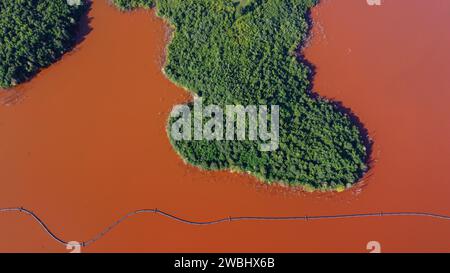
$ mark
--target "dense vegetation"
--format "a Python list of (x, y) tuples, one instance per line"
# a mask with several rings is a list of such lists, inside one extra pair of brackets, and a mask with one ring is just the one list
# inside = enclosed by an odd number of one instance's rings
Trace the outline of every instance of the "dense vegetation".
[(48, 66), (56, 61), (68, 50), (74, 45), (77, 25), (85, 9), (86, 5), (79, 0), (0, 0), (0, 87), (7, 88), (25, 81), (34, 75), (42, 68)]
[(368, 153), (366, 146), (367, 141), (347, 113), (334, 104), (311, 95), (310, 70), (307, 64), (300, 62), (296, 52), (299, 45), (307, 39), (309, 27), (308, 16), (309, 9), (317, 2), (313, 0), (252, 0), (240, 1), (218, 0), (158, 0), (157, 5), (159, 14), (168, 19), (177, 30), (168, 49), (168, 58), (165, 71), (169, 78), (186, 87), (204, 99), (204, 104), (215, 104), (222, 105), (235, 104), (250, 105), (255, 104), (280, 105), (280, 148), (272, 152), (261, 152), (256, 141), (171, 141), (176, 149), (188, 162), (206, 169), (230, 169), (248, 172), (266, 181), (282, 181), (296, 185), (300, 184), (315, 189), (342, 189), (356, 182), (367, 169)]
[(204, 104), (231, 105), (250, 105), (259, 104), (280, 106), (280, 145), (278, 150), (271, 152), (261, 152), (257, 141), (177, 141), (171, 138), (171, 142), (182, 157), (189, 163), (208, 170), (227, 169), (248, 172), (268, 182), (280, 181), (295, 185), (302, 185), (309, 189), (340, 190), (352, 185), (368, 170), (369, 150), (368, 138), (350, 113), (335, 103), (319, 97), (311, 92), (311, 82), (312, 72), (307, 63), (299, 59), (298, 46), (306, 41), (309, 30), (308, 14), (310, 8), (316, 4), (316, 0), (157, 0), (158, 14), (168, 20), (176, 28), (173, 40), (169, 45), (165, 72), (170, 79), (202, 97)]
[(132, 10), (138, 8), (149, 8), (153, 6), (154, 5), (154, 1), (152, 0), (112, 0), (113, 5), (114, 4), (120, 9), (124, 11), (127, 11)]

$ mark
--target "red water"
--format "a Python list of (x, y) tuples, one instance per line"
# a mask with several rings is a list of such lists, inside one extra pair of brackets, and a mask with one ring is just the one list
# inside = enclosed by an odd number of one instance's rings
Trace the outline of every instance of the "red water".
[[(92, 31), (76, 50), (17, 90), (22, 95), (15, 105), (0, 107), (0, 207), (22, 206), (32, 209), (60, 236), (69, 241), (86, 241), (130, 210), (155, 207), (194, 220), (246, 215), (271, 215), (276, 216), (395, 211), (422, 211), (450, 214), (450, 171), (450, 109), (447, 105), (450, 98), (450, 32), (450, 2), (443, 0), (385, 0), (380, 7), (369, 7), (364, 0), (340, 1), (324, 1), (312, 11), (315, 24), (313, 40), (305, 55), (317, 68), (315, 88), (320, 94), (340, 100), (360, 117), (375, 140), (374, 151), (375, 165), (362, 187), (338, 194), (309, 194), (260, 184), (250, 177), (223, 172), (207, 173), (185, 165), (172, 150), (165, 132), (166, 119), (173, 105), (188, 99), (186, 92), (170, 83), (161, 72), (167, 28), (152, 12), (120, 13), (102, 1), (96, 0), (90, 13)], [(82, 250), (86, 252), (109, 251), (137, 251), (156, 252), (189, 251), (213, 252), (226, 251), (339, 251), (366, 252), (367, 241), (380, 241), (383, 251), (450, 251), (450, 222), (419, 218), (382, 218), (296, 222), (235, 222), (212, 226), (188, 226), (156, 216), (140, 215), (121, 225), (99, 241)], [(52, 241), (29, 216), (3, 213), (0, 217), (0, 252), (42, 251), (67, 252), (65, 248)]]

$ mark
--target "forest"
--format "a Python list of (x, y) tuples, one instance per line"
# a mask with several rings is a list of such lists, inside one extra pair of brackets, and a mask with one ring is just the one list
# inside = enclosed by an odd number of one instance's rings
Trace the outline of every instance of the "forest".
[(134, 10), (132, 9), (141, 8), (149, 8), (153, 7), (154, 3), (154, 1), (152, 0), (111, 0), (113, 4), (117, 6), (120, 10), (125, 11)]
[(73, 47), (75, 43), (78, 24), (83, 14), (87, 8), (87, 4), (79, 0), (0, 0), (0, 88), (8, 88), (26, 81), (32, 77), (41, 69), (50, 65), (62, 57), (61, 56)]
[[(229, 170), (248, 173), (268, 183), (281, 182), (291, 185), (299, 185), (310, 190), (342, 190), (351, 186), (361, 178), (367, 170), (370, 157), (370, 141), (362, 126), (348, 110), (330, 100), (322, 98), (312, 91), (312, 81), (313, 72), (310, 65), (300, 57), (300, 47), (308, 38), (310, 26), (309, 13), (317, 0), (249, 0), (241, 1), (219, 0), (157, 0), (156, 4), (158, 15), (168, 20), (174, 29), (172, 40), (168, 46), (165, 73), (172, 81), (186, 88), (203, 99), (204, 104), (229, 105), (280, 105), (280, 142), (278, 151), (260, 152), (257, 141), (177, 141), (171, 138), (172, 143), (178, 153), (186, 162), (207, 170)], [(174, 121), (169, 119), (169, 126)]]

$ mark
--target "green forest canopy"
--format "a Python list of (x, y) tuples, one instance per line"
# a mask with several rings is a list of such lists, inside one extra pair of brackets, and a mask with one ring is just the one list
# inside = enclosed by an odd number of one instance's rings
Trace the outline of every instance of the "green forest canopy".
[(64, 0), (0, 0), (0, 87), (7, 88), (23, 82), (27, 80), (37, 73), (40, 69), (48, 66), (57, 60), (75, 44), (75, 35), (78, 23), (86, 6), (79, 1), (75, 0), (70, 1)]
[(272, 152), (261, 152), (258, 148), (258, 143), (253, 141), (172, 141), (175, 148), (187, 162), (205, 169), (231, 169), (250, 173), (267, 182), (280, 181), (295, 185), (301, 185), (314, 189), (342, 189), (357, 182), (367, 169), (368, 154), (365, 137), (347, 114), (325, 99), (315, 98), (310, 94), (311, 84), (309, 79), (312, 72), (307, 64), (298, 60), (297, 49), (307, 39), (309, 32), (308, 11), (316, 2), (312, 0), (256, 0), (238, 1), (216, 0), (159, 0), (157, 4), (159, 15), (168, 19), (177, 30), (168, 48), (168, 57), (165, 71), (169, 78), (202, 97), (205, 104), (280, 105), (280, 148)]
[(311, 91), (312, 71), (306, 62), (300, 60), (298, 53), (299, 46), (305, 42), (309, 33), (309, 11), (318, 1), (310, 0), (156, 0), (157, 14), (169, 21), (175, 29), (173, 39), (168, 46), (167, 62), (164, 71), (172, 81), (187, 88), (203, 99), (203, 103), (223, 106), (231, 104), (250, 105), (280, 105), (280, 148), (272, 152), (261, 152), (258, 148), (259, 143), (254, 141), (177, 141), (171, 138), (171, 142), (179, 154), (189, 163), (207, 170), (235, 170), (249, 173), (267, 182), (283, 182), (293, 185), (301, 185), (308, 189), (341, 190), (356, 183), (368, 169), (370, 141), (361, 125), (353, 119), (353, 115), (336, 103), (315, 95)]

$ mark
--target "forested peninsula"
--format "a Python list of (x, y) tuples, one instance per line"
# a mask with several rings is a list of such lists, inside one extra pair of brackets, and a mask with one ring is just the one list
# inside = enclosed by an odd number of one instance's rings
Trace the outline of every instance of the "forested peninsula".
[(81, 17), (87, 9), (87, 4), (80, 0), (0, 0), (0, 88), (8, 88), (17, 85), (31, 78), (41, 69), (50, 65), (59, 59), (65, 53), (74, 46), (76, 39), (76, 34)]
[[(268, 183), (280, 182), (295, 186), (302, 186), (308, 190), (344, 190), (359, 181), (369, 168), (370, 152), (370, 141), (365, 129), (351, 112), (337, 103), (321, 97), (312, 91), (312, 70), (310, 65), (300, 57), (301, 46), (308, 38), (310, 28), (309, 13), (311, 8), (317, 4), (317, 0), (176, 0), (132, 1), (126, 6), (123, 1), (116, 0), (121, 3), (121, 9), (156, 5), (157, 14), (169, 22), (175, 31), (167, 50), (167, 58), (164, 71), (168, 78), (189, 90), (196, 96), (202, 97), (204, 104), (227, 105), (280, 105), (280, 143), (277, 151), (263, 152), (258, 149), (259, 141), (178, 141), (169, 136), (175, 149), (186, 162), (206, 170), (229, 170), (248, 173)], [(168, 126), (174, 121), (169, 119)]]

